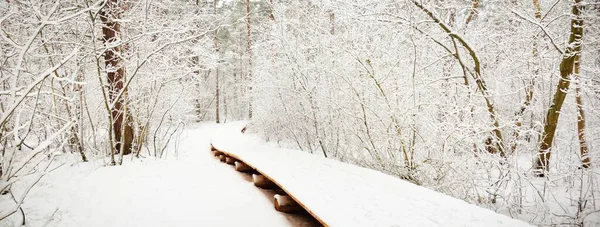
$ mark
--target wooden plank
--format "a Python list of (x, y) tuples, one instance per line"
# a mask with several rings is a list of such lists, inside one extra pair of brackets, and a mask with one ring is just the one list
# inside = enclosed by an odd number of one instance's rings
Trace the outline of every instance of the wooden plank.
[(225, 162), (226, 160), (226, 155), (225, 154), (221, 154), (220, 156), (219, 154), (219, 158), (221, 162)]

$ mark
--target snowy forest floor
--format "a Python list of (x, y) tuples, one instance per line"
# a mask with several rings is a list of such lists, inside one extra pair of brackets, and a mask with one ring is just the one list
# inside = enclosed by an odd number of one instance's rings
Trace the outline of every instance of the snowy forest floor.
[[(177, 156), (170, 154), (168, 160), (157, 160), (153, 158), (142, 158), (138, 160), (125, 157), (123, 166), (105, 166), (104, 159), (85, 163), (71, 161), (46, 176), (29, 192), (22, 207), (26, 216), (27, 226), (221, 226), (319, 226), (318, 222), (308, 214), (292, 215), (276, 212), (273, 207), (273, 192), (257, 189), (251, 182), (251, 177), (235, 171), (231, 166), (222, 164), (210, 152), (210, 138), (216, 124), (197, 124), (186, 128), (182, 135)], [(18, 226), (22, 218), (21, 213), (16, 213), (6, 220), (0, 226)], [(13, 190), (15, 196), (19, 197), (23, 191), (19, 185), (14, 185)]]

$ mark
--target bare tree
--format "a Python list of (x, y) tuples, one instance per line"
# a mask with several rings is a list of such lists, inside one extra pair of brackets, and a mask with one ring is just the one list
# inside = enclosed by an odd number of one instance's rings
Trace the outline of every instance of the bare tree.
[[(525, 90), (525, 97), (523, 102), (520, 108), (515, 115), (515, 130), (513, 134), (513, 139), (510, 152), (514, 153), (518, 145), (518, 141), (521, 134), (521, 128), (523, 120), (523, 115), (532, 102), (534, 93), (535, 83), (540, 73), (540, 66), (538, 61), (539, 57), (539, 49), (538, 36), (533, 36), (532, 49), (533, 73), (533, 77), (529, 78), (528, 84)], [(533, 0), (534, 11), (534, 15), (537, 20), (537, 22), (541, 22), (542, 18), (541, 11), (541, 6), (538, 0)]]
[(473, 0), (472, 2), (472, 6), (466, 19), (465, 24), (467, 25), (473, 20), (477, 17), (479, 4), (479, 0)]
[(581, 17), (581, 0), (575, 0), (572, 6), (571, 13), (570, 33), (568, 41), (568, 46), (564, 52), (562, 60), (560, 64), (560, 78), (551, 103), (546, 115), (544, 122), (545, 122), (540, 143), (540, 146), (535, 164), (535, 169), (534, 171), (536, 176), (543, 177), (549, 168), (549, 163), (551, 155), (551, 150), (555, 135), (558, 121), (561, 109), (574, 72), (574, 66), (577, 59), (581, 52), (581, 44), (583, 36), (584, 27), (584, 21)]
[(414, 0), (409, 0), (421, 10), (439, 26), (451, 39), (455, 47), (457, 42), (466, 50), (468, 55), (470, 56), (473, 63), (473, 69), (471, 70), (464, 65), (458, 52), (454, 55), (460, 63), (466, 74), (470, 74), (473, 78), (486, 103), (488, 113), (493, 125), (492, 133), (495, 137), (493, 141), (494, 150), (499, 153), (502, 158), (506, 156), (503, 136), (500, 128), (499, 117), (497, 114), (496, 108), (489, 92), (486, 84), (482, 76), (480, 60), (475, 51), (464, 39), (455, 32), (452, 31), (450, 27), (443, 22), (421, 3)]
[(133, 132), (131, 125), (131, 117), (126, 115), (125, 108), (125, 101), (128, 88), (124, 87), (126, 74), (122, 57), (122, 50), (120, 34), (120, 25), (118, 21), (119, 15), (123, 9), (123, 3), (117, 0), (109, 0), (102, 11), (100, 11), (100, 18), (103, 23), (102, 31), (103, 33), (103, 40), (106, 50), (104, 54), (105, 68), (109, 85), (108, 94), (110, 102), (110, 109), (112, 121), (112, 132), (114, 135), (115, 148), (117, 153), (129, 154), (132, 152)]

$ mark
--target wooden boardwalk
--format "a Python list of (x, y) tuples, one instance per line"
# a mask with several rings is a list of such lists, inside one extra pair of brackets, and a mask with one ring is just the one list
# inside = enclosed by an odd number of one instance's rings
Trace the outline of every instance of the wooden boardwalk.
[(219, 150), (212, 145), (211, 146), (211, 151), (220, 161), (230, 165), (234, 165), (235, 170), (243, 173), (252, 174), (252, 180), (255, 186), (264, 189), (276, 191), (274, 198), (274, 208), (278, 211), (288, 213), (297, 213), (305, 211), (309, 214), (323, 226), (329, 226), (316, 215), (298, 199), (288, 191), (285, 187), (270, 176), (261, 171), (256, 167), (246, 163), (242, 158), (234, 154)]
[(222, 162), (232, 165), (237, 171), (252, 174), (252, 181), (255, 186), (276, 191), (274, 198), (274, 206), (276, 210), (289, 213), (306, 212), (324, 226), (507, 226), (532, 226), (528, 224), (460, 200), (371, 169), (364, 168), (300, 151), (279, 148), (267, 144), (255, 136), (243, 134), (238, 130), (224, 130), (212, 137), (211, 150)]

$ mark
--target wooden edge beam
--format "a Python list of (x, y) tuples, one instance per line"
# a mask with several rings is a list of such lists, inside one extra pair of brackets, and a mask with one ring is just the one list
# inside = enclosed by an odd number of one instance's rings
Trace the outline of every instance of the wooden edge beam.
[(213, 152), (217, 150), (212, 144), (211, 142), (211, 151), (213, 151)]
[(218, 157), (221, 155), (224, 155), (224, 153), (218, 150), (215, 150), (214, 153), (215, 156)]
[(253, 174), (252, 177), (253, 182), (255, 186), (264, 189), (274, 189), (278, 188), (278, 186), (274, 184), (271, 180), (264, 176), (259, 174)]
[(275, 196), (274, 194), (274, 207), (277, 211), (285, 213), (296, 213), (300, 212), (304, 210), (294, 199), (289, 196), (285, 195), (276, 194)]
[(225, 163), (227, 164), (234, 165), (235, 161), (236, 161), (236, 159), (230, 156), (226, 156), (226, 158)]
[(219, 158), (221, 162), (225, 162), (226, 160), (226, 155), (225, 154), (221, 154), (220, 156), (219, 154)]
[(234, 163), (235, 167), (235, 170), (241, 172), (250, 172), (254, 170), (249, 166), (242, 162), (238, 160), (237, 159)]

